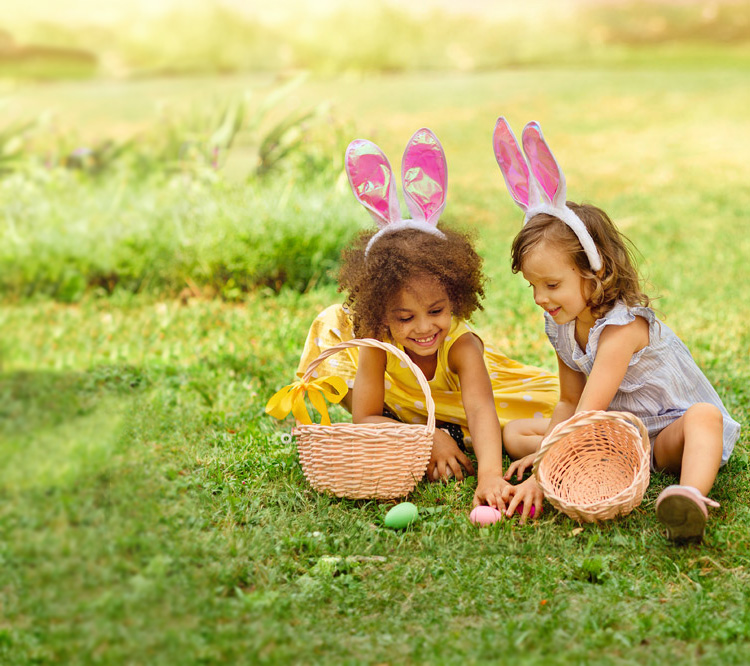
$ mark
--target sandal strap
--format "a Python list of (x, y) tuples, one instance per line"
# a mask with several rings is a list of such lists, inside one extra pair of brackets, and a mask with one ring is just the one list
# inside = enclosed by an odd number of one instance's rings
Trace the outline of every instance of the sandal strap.
[(696, 487), (684, 485), (684, 486), (677, 485), (676, 488), (684, 488), (689, 490), (706, 505), (715, 508), (720, 507), (720, 504), (716, 501), (703, 495)]
[(716, 508), (720, 507), (720, 503), (710, 498), (704, 496), (699, 493), (700, 497), (705, 504), (712, 507)]

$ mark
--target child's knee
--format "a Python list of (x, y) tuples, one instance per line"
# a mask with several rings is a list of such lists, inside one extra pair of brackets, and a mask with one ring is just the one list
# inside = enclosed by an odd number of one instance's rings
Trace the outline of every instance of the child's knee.
[(519, 420), (513, 420), (506, 423), (503, 427), (503, 433), (505, 438), (510, 437), (514, 437), (518, 435), (519, 431)]
[(684, 415), (686, 426), (699, 426), (708, 427), (714, 430), (723, 431), (723, 415), (720, 409), (715, 405), (708, 403), (696, 403), (689, 408)]
[(509, 421), (503, 428), (503, 441), (504, 447), (511, 456), (513, 451), (518, 448), (522, 435), (522, 431), (519, 420)]
[(503, 429), (503, 443), (505, 451), (511, 458), (517, 459), (536, 451), (539, 447), (544, 431), (549, 420), (531, 419), (516, 419), (507, 423)]

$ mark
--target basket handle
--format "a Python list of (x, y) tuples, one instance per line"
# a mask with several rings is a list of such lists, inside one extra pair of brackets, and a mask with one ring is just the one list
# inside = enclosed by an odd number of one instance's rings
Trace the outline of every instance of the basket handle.
[(638, 431), (642, 447), (648, 452), (647, 447), (650, 446), (648, 433), (642, 421), (634, 415), (628, 412), (592, 410), (577, 413), (568, 419), (556, 425), (542, 441), (534, 461), (532, 472), (535, 476), (543, 459), (554, 443), (571, 433), (581, 426), (600, 421), (609, 420), (615, 418), (626, 422)]
[(313, 371), (327, 358), (345, 349), (355, 347), (367, 347), (378, 348), (394, 355), (406, 364), (415, 376), (426, 398), (425, 402), (427, 409), (427, 420), (426, 427), (432, 433), (435, 428), (435, 406), (429, 385), (422, 371), (408, 356), (394, 345), (371, 338), (360, 338), (341, 342), (325, 350), (314, 360), (310, 363), (301, 380), (305, 383), (311, 379)]

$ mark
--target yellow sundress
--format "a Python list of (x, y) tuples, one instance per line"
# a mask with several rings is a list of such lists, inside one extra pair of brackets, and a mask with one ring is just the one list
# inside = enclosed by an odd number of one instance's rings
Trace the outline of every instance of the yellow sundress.
[[(549, 417), (559, 398), (559, 382), (557, 376), (545, 370), (513, 360), (484, 344), (484, 359), (491, 381), (497, 413), (501, 426), (514, 419)], [(451, 347), (459, 337), (468, 332), (476, 333), (466, 322), (454, 317), (447, 337), (438, 352), (438, 362), (434, 378), (428, 382), (435, 405), (437, 422), (458, 423), (468, 435), (467, 419), (462, 402), (458, 375), (448, 368), (448, 354)], [(425, 423), (427, 414), (424, 395), (415, 377), (402, 361), (389, 353), (387, 360), (385, 378), (385, 404), (404, 423)], [(311, 325), (296, 373), (300, 378), (311, 362), (324, 350), (342, 341), (353, 339), (352, 323), (343, 305), (334, 304), (322, 311)], [(313, 377), (333, 375), (343, 378), (349, 387), (353, 387), (358, 359), (358, 348), (343, 350), (322, 362), (313, 373)], [(402, 345), (394, 345), (403, 350)]]

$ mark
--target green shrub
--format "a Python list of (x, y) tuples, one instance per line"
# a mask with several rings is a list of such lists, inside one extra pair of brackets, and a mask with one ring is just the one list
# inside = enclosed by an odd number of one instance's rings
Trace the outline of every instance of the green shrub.
[(0, 181), (0, 288), (7, 299), (43, 294), (64, 301), (75, 301), (91, 290), (110, 293), (116, 290), (178, 294), (184, 289), (235, 298), (260, 286), (278, 290), (285, 285), (302, 292), (315, 284), (332, 281), (341, 247), (350, 239), (360, 219), (343, 203), (352, 204), (330, 182), (327, 187), (283, 178), (264, 181), (262, 185), (232, 184), (220, 179), (213, 183), (177, 175), (162, 182), (131, 183), (113, 178), (97, 182), (66, 171), (58, 170), (35, 175), (18, 174)]

